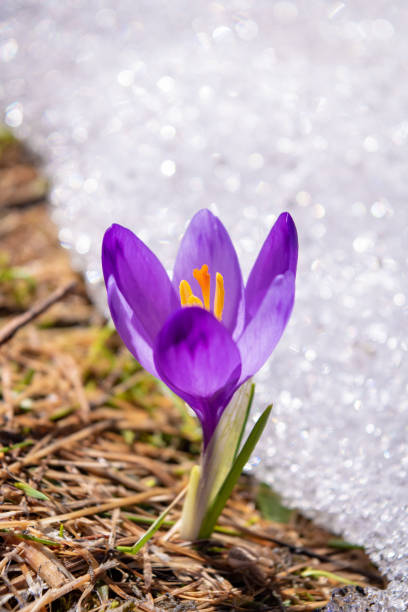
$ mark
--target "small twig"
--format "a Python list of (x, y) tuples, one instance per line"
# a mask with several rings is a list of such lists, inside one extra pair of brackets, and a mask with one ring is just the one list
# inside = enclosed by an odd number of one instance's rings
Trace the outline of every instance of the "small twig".
[(169, 474), (167, 470), (168, 466), (163, 467), (163, 463), (145, 456), (137, 455), (130, 453), (103, 451), (98, 449), (84, 448), (82, 453), (91, 457), (101, 457), (107, 460), (114, 461), (123, 461), (129, 464), (132, 464), (140, 466), (144, 468), (149, 472), (154, 475), (165, 485), (172, 488), (176, 482), (175, 478)]
[(112, 421), (102, 421), (80, 430), (64, 438), (61, 438), (48, 446), (37, 451), (35, 449), (27, 454), (24, 458), (12, 464), (7, 469), (0, 470), (0, 478), (7, 478), (8, 475), (18, 473), (22, 466), (37, 463), (42, 457), (49, 456), (61, 447), (68, 448), (73, 444), (92, 435), (96, 434), (112, 425)]
[[(38, 612), (57, 599), (65, 595), (87, 583), (92, 581), (93, 577), (90, 573), (88, 573), (66, 584), (59, 588), (54, 588), (50, 589), (40, 598), (24, 607), (20, 612)], [(109, 561), (101, 565), (94, 571), (94, 577), (117, 565), (117, 561)]]
[(2, 392), (4, 404), (0, 409), (0, 413), (4, 412), (5, 416), (6, 422), (11, 423), (13, 419), (14, 408), (13, 404), (12, 387), (12, 380), (11, 369), (8, 363), (3, 361), (3, 358), (0, 362), (2, 366), (1, 376), (2, 388)]
[(145, 587), (145, 592), (150, 593), (152, 582), (153, 574), (152, 569), (152, 565), (149, 554), (147, 545), (143, 550), (143, 571)]
[[(58, 588), (67, 582), (67, 578), (73, 580), (74, 578), (58, 560), (50, 550), (43, 546), (25, 541), (20, 553), (30, 567), (52, 588)], [(16, 538), (14, 538), (15, 543), (20, 541)]]
[(118, 507), (113, 510), (112, 515), (111, 526), (111, 530), (108, 541), (108, 544), (111, 549), (114, 548), (115, 544), (116, 536), (116, 532), (120, 515), (120, 508)]
[(12, 338), (16, 333), (20, 329), (29, 323), (44, 312), (54, 304), (66, 296), (76, 285), (78, 281), (71, 281), (66, 285), (57, 289), (44, 300), (36, 304), (24, 313), (16, 317), (1, 329), (0, 334), (0, 346), (4, 344)]
[(71, 355), (64, 354), (58, 356), (57, 360), (56, 360), (60, 368), (61, 372), (69, 381), (73, 388), (77, 397), (78, 403), (80, 408), (79, 413), (80, 417), (83, 422), (89, 422), (89, 416), (90, 408), (82, 382), (81, 376), (79, 372), (77, 364)]
[(153, 489), (137, 494), (123, 498), (119, 498), (110, 502), (90, 507), (80, 510), (60, 515), (48, 517), (37, 522), (41, 526), (43, 526), (59, 522), (70, 520), (103, 512), (119, 507), (119, 508), (139, 504), (157, 496), (170, 493), (169, 489), (159, 488), (153, 488)]

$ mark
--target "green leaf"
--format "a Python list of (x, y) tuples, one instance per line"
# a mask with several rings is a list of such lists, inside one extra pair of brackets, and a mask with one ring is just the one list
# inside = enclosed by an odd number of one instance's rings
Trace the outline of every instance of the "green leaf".
[(308, 567), (303, 571), (299, 574), (303, 577), (324, 577), (330, 580), (348, 585), (353, 585), (358, 587), (359, 583), (350, 580), (346, 578), (328, 571), (311, 568)]
[(29, 497), (45, 501), (49, 500), (49, 499), (46, 495), (39, 491), (35, 489), (26, 483), (22, 482), (16, 482), (14, 484), (13, 482), (14, 486), (15, 487), (21, 490)]
[(74, 406), (70, 406), (68, 407), (60, 408), (54, 412), (49, 416), (49, 420), (54, 422), (64, 418), (68, 416), (74, 412), (76, 408)]
[(355, 549), (364, 550), (364, 547), (360, 545), (354, 544), (350, 542), (343, 540), (339, 538), (332, 538), (327, 543), (329, 547), (337, 549), (348, 550), (353, 550)]
[(273, 406), (269, 405), (264, 411), (254, 426), (232, 466), (219, 491), (213, 502), (207, 511), (201, 524), (199, 535), (200, 538), (207, 538), (211, 535), (217, 520), (223, 509), (234, 487), (240, 476), (245, 465), (248, 461), (265, 427)]
[(276, 493), (265, 483), (260, 483), (256, 499), (256, 504), (263, 518), (280, 523), (288, 523), (294, 511), (282, 505), (280, 496)]
[[(129, 520), (138, 524), (153, 524), (156, 519), (152, 517), (144, 516), (140, 515), (136, 515), (125, 513), (124, 516)], [(163, 527), (170, 527), (174, 526), (175, 522), (176, 521), (163, 521), (162, 524)], [(109, 512), (107, 515), (110, 516)]]
[(26, 386), (30, 384), (31, 383), (35, 373), (35, 370), (31, 368), (30, 367), (22, 379), (20, 383), (21, 385)]
[[(248, 380), (236, 392), (224, 410), (210, 441), (203, 453), (201, 461), (201, 474), (199, 483), (197, 482), (196, 490), (193, 497), (188, 493), (184, 504), (180, 532), (182, 537), (192, 541), (197, 539), (204, 515), (212, 504), (232, 467), (238, 452), (245, 428), (254, 393), (254, 387)], [(189, 492), (192, 487), (189, 483)]]
[(10, 451), (18, 448), (22, 448), (33, 445), (35, 441), (31, 440), (27, 440), (12, 445), (10, 446), (1, 447), (0, 450), (1, 453), (9, 452)]
[(28, 534), (22, 533), (18, 533), (8, 529), (0, 529), (0, 531), (4, 533), (8, 533), (20, 539), (25, 540), (31, 541), (48, 546), (54, 546), (58, 547), (62, 545), (62, 543), (51, 540), (46, 538), (42, 538)]
[(250, 412), (252, 405), (255, 392), (255, 384), (252, 384), (250, 390), (250, 394), (249, 394), (247, 406), (242, 425), (241, 429), (235, 449), (234, 460), (235, 461), (241, 446), (242, 439), (245, 432)]
[(202, 485), (199, 492), (200, 497), (197, 501), (197, 507), (206, 509), (212, 504), (232, 467), (239, 451), (254, 393), (254, 386), (249, 381), (238, 389), (225, 409), (210, 441), (203, 455), (202, 462)]
[(144, 535), (140, 537), (138, 541), (132, 547), (124, 546), (117, 546), (116, 549), (121, 552), (123, 552), (134, 555), (138, 553), (141, 549), (147, 542), (156, 532), (159, 529), (168, 513), (179, 501), (182, 498), (186, 491), (186, 489), (183, 489), (172, 502), (159, 516), (152, 524), (150, 528), (146, 531)]

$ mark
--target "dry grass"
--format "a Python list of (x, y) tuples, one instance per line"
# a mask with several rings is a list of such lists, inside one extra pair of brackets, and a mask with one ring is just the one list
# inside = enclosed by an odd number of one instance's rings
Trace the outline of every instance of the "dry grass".
[[(182, 505), (174, 506), (161, 528), (137, 555), (122, 554), (116, 547), (133, 544), (185, 486), (191, 466), (197, 461), (200, 446), (198, 426), (182, 405), (136, 364), (115, 334), (89, 302), (80, 278), (73, 273), (66, 253), (59, 245), (44, 204), (26, 205), (42, 195), (45, 184), (20, 151), (14, 142), (0, 166), (0, 186), (7, 186), (0, 195), (0, 334), (8, 326), (14, 333), (0, 347), (0, 496), (0, 611), (137, 610), (316, 610), (326, 605), (333, 587), (348, 583), (383, 585), (381, 578), (361, 550), (341, 548), (331, 542), (332, 536), (295, 513), (283, 513), (286, 522), (267, 521), (255, 506), (260, 497), (259, 484), (244, 476), (227, 506), (211, 541), (192, 544), (180, 540), (176, 531)], [(40, 315), (33, 311), (33, 305), (42, 304), (52, 293), (76, 280), (76, 285), (64, 294), (55, 296)], [(262, 488), (263, 509), (276, 510), (274, 497)]]

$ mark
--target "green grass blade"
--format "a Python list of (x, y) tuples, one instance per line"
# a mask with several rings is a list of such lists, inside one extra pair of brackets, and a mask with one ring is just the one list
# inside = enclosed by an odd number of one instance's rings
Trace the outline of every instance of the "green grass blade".
[[(156, 519), (152, 518), (154, 517), (150, 517), (139, 515), (126, 514), (123, 515), (129, 520), (137, 524), (145, 524), (150, 525), (154, 523)], [(164, 520), (161, 525), (163, 527), (170, 527), (174, 526), (175, 522), (176, 521), (168, 521)], [(106, 516), (110, 516), (109, 512)]]
[(131, 547), (125, 546), (117, 546), (116, 550), (130, 554), (134, 555), (138, 553), (141, 549), (147, 542), (153, 536), (163, 523), (165, 518), (170, 510), (178, 503), (185, 493), (187, 489), (183, 489), (179, 494), (173, 501), (159, 516), (152, 524), (150, 528), (146, 531), (144, 535), (140, 537), (138, 541)]
[(61, 408), (54, 412), (49, 416), (49, 420), (54, 422), (64, 418), (74, 412), (75, 408), (75, 407), (71, 406), (69, 407)]
[(0, 453), (5, 453), (13, 450), (18, 448), (22, 448), (33, 445), (35, 441), (31, 440), (25, 440), (27, 441), (20, 442), (9, 446), (1, 447), (0, 449)]
[(28, 534), (15, 532), (9, 529), (0, 529), (1, 533), (7, 533), (19, 539), (31, 541), (48, 546), (53, 546), (58, 547), (62, 545), (62, 543), (51, 540), (46, 538), (42, 538)]
[(348, 585), (353, 585), (357, 586), (360, 584), (357, 582), (355, 582), (343, 577), (328, 571), (311, 568), (308, 567), (303, 571), (299, 574), (303, 577), (312, 577), (316, 578), (320, 577), (324, 577), (330, 580)]
[(22, 482), (14, 482), (13, 486), (21, 490), (29, 497), (35, 498), (36, 499), (46, 501), (50, 499), (46, 496), (46, 495), (39, 491), (35, 489), (26, 483)]
[(217, 520), (223, 509), (237, 481), (240, 476), (245, 465), (248, 461), (266, 425), (269, 416), (272, 409), (272, 405), (267, 407), (258, 420), (250, 433), (242, 449), (239, 453), (230, 470), (214, 501), (208, 510), (203, 519), (199, 534), (199, 538), (207, 538), (211, 535)]
[(341, 539), (335, 538), (333, 538), (328, 541), (327, 545), (332, 548), (344, 550), (352, 550), (356, 549), (360, 550), (364, 550), (364, 547)]

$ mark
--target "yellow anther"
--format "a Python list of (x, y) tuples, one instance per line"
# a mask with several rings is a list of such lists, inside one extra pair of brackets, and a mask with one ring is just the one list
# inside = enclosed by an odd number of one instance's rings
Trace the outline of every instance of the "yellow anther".
[(201, 308), (203, 307), (203, 303), (201, 300), (201, 299), (194, 295), (192, 295), (188, 298), (187, 305), (190, 306), (200, 306)]
[(214, 301), (214, 313), (217, 318), (221, 322), (224, 305), (224, 280), (222, 275), (217, 272), (216, 277), (216, 287)]
[(208, 310), (210, 310), (210, 275), (208, 271), (208, 265), (204, 263), (200, 269), (193, 269), (193, 275), (199, 284), (201, 289), (204, 303), (204, 307)]
[(193, 294), (191, 288), (189, 284), (185, 279), (180, 282), (179, 289), (181, 305), (184, 306), (188, 305), (189, 299)]

